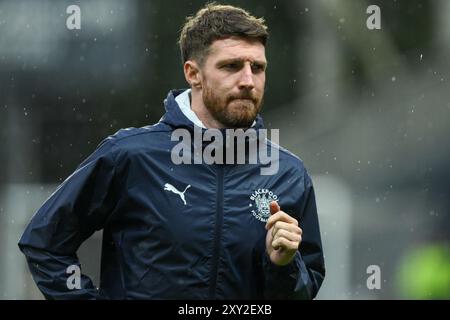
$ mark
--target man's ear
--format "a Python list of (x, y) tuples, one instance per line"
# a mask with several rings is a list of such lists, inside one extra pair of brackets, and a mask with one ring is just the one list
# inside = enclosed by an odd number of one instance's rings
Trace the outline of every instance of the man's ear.
[(202, 85), (200, 69), (197, 62), (192, 60), (189, 60), (184, 63), (184, 73), (186, 81), (190, 84), (192, 88), (195, 87), (201, 89)]

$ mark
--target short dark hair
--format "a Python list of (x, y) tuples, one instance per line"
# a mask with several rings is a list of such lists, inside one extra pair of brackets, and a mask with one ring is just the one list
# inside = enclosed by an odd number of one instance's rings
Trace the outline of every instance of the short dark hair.
[(222, 39), (232, 36), (235, 36), (254, 39), (260, 41), (265, 47), (269, 34), (263, 18), (256, 18), (243, 9), (229, 5), (221, 5), (213, 2), (206, 5), (202, 8), (193, 16), (188, 16), (180, 34), (179, 43), (181, 52), (182, 62), (184, 63), (188, 60), (193, 59), (202, 64), (209, 51), (209, 47), (215, 40)]

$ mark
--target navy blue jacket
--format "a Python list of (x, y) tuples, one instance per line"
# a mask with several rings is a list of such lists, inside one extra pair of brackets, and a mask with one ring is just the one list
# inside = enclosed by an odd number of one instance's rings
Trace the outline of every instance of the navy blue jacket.
[[(31, 219), (19, 242), (19, 247), (25, 255), (36, 284), (47, 299), (311, 299), (315, 297), (324, 278), (325, 271), (314, 191), (311, 179), (299, 158), (280, 147), (278, 172), (273, 175), (260, 175), (261, 164), (174, 164), (171, 160), (171, 150), (179, 141), (171, 141), (171, 132), (178, 127), (194, 131), (194, 124), (183, 114), (175, 100), (182, 90), (172, 90), (165, 101), (166, 113), (156, 125), (122, 130), (104, 140), (93, 153), (57, 189)], [(277, 197), (282, 210), (296, 218), (304, 232), (302, 242), (293, 262), (285, 266), (275, 266), (265, 252), (265, 227), (264, 214), (269, 196)], [(80, 245), (96, 231), (103, 229), (100, 288), (96, 289), (86, 275), (81, 276), (81, 289), (68, 289), (69, 265), (80, 265), (76, 253)], [(258, 115), (254, 129), (263, 128), (262, 119)]]

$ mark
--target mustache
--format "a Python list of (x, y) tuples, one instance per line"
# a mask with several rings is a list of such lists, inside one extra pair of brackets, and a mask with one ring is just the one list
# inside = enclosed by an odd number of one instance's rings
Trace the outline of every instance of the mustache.
[(237, 99), (247, 99), (252, 100), (255, 104), (258, 100), (258, 98), (250, 92), (243, 92), (243, 93), (235, 95), (230, 95), (227, 100), (230, 101)]

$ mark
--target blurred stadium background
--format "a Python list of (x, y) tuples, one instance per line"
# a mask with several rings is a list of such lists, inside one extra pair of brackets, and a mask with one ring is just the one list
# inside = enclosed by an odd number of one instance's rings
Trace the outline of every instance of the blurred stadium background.
[[(388, 0), (383, 1), (347, 0), (270, 1), (248, 0), (225, 2), (244, 7), (255, 15), (265, 17), (271, 32), (267, 54), (269, 61), (266, 96), (263, 114), (267, 128), (280, 128), (280, 142), (303, 159), (315, 183), (327, 269), (327, 275), (318, 299), (450, 299), (450, 164), (450, 1)], [(161, 1), (88, 0), (69, 1), (30, 0), (1, 0), (0, 8), (0, 299), (42, 299), (29, 274), (24, 258), (18, 250), (17, 241), (33, 213), (55, 189), (98, 144), (102, 139), (124, 127), (138, 127), (157, 122), (164, 112), (162, 101), (170, 89), (185, 87), (176, 39), (185, 16), (194, 13), (205, 1)], [(84, 271), (98, 284), (100, 243), (101, 237), (98, 232), (79, 249)], [(66, 9), (71, 3), (81, 7), (81, 30), (68, 30)], [(381, 8), (381, 30), (368, 30), (366, 8), (373, 3)], [(370, 290), (366, 285), (367, 268), (372, 265), (380, 266), (382, 288)]]

